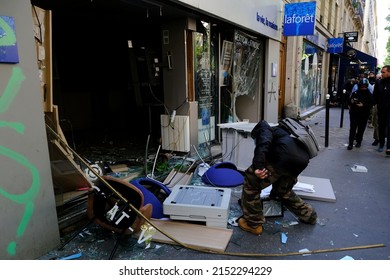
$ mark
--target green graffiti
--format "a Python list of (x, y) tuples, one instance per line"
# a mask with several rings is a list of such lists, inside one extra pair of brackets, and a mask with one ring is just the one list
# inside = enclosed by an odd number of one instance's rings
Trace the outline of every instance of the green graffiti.
[[(0, 195), (18, 204), (24, 205), (24, 211), (16, 232), (16, 238), (20, 238), (26, 230), (29, 222), (30, 221), (34, 211), (34, 202), (40, 190), (40, 177), (38, 169), (34, 165), (30, 163), (28, 159), (19, 153), (0, 145), (0, 154), (16, 162), (31, 172), (32, 180), (31, 184), (25, 192), (20, 194), (14, 194), (7, 191), (0, 185)], [(0, 98), (0, 113), (7, 111), (13, 100), (19, 91), (22, 83), (24, 81), (25, 77), (22, 71), (19, 67), (13, 67), (12, 75)], [(0, 121), (0, 127), (7, 127), (14, 130), (20, 134), (24, 134), (25, 127), (22, 123), (14, 122)], [(16, 241), (11, 241), (6, 248), (9, 255), (16, 255), (16, 251), (17, 245)], [(1, 26), (1, 20), (0, 22), (0, 28)]]
[(25, 129), (24, 125), (18, 122), (12, 122), (0, 121), (0, 128), (3, 127), (8, 127), (13, 129), (17, 132), (21, 134), (24, 134), (24, 129)]
[[(13, 151), (2, 146), (0, 146), (0, 154), (14, 160), (23, 166), (30, 170), (32, 177), (32, 181), (31, 185), (27, 191), (21, 194), (12, 194), (0, 187), (0, 194), (10, 200), (16, 203), (25, 205), (24, 213), (17, 230), (17, 237), (21, 237), (24, 233), (31, 218), (33, 213), (34, 207), (33, 201), (34, 201), (38, 194), (40, 189), (40, 180), (39, 171), (24, 157), (20, 154)], [(11, 242), (8, 247), (8, 253), (12, 255), (17, 252), (11, 248), (15, 248)]]
[(7, 252), (11, 255), (15, 255), (16, 253), (16, 242), (13, 241), (12, 243), (11, 241), (7, 247)]
[(0, 28), (3, 29), (5, 36), (1, 37), (0, 38), (0, 46), (11, 46), (16, 44), (16, 35), (12, 28), (3, 18), (4, 17), (0, 17)]
[(0, 98), (0, 113), (7, 111), (15, 96), (16, 96), (20, 89), (22, 83), (25, 79), (25, 77), (22, 71), (19, 67), (14, 67), (12, 73), (11, 77), (3, 92), (2, 96)]
[(7, 192), (0, 186), (0, 194), (13, 201), (20, 204), (26, 204), (35, 198), (38, 193), (40, 184), (40, 179), (38, 170), (22, 155), (18, 153), (3, 146), (0, 146), (0, 154), (5, 156), (16, 161), (16, 162), (30, 170), (32, 175), (32, 182), (31, 187), (26, 193), (14, 195)]

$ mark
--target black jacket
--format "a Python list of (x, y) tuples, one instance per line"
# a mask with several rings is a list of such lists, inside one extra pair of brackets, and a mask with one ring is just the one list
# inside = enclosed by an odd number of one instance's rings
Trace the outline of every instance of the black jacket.
[[(359, 89), (358, 90), (350, 95), (347, 102), (350, 107), (348, 111), (352, 114), (370, 115), (369, 114), (373, 104), (373, 99), (372, 95), (368, 89), (365, 90)], [(359, 102), (360, 102), (364, 105), (361, 107), (357, 106), (358, 101)]]
[(385, 78), (387, 79), (379, 79), (375, 84), (373, 95), (374, 99), (374, 102), (377, 106), (378, 110), (385, 110), (390, 111), (390, 78)]
[(289, 135), (286, 130), (278, 126), (272, 127), (264, 120), (258, 123), (254, 128), (251, 133), (252, 138), (255, 139), (255, 145), (254, 156), (252, 162), (253, 170), (266, 168), (265, 167), (267, 163), (271, 164), (274, 168), (290, 175), (297, 176), (306, 168), (309, 162), (309, 156), (307, 152), (300, 142)]

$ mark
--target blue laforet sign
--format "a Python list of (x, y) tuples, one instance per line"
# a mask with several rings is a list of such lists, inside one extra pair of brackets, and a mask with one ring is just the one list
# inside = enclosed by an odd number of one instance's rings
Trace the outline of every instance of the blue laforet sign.
[(328, 38), (328, 43), (327, 52), (330, 53), (341, 53), (343, 52), (343, 48), (344, 40), (343, 38)]
[(7, 16), (0, 16), (0, 63), (18, 63), (19, 59), (16, 39), (15, 30), (14, 18)]
[(285, 4), (284, 23), (284, 27), (283, 36), (291, 36), (312, 35), (314, 34), (315, 24), (316, 18), (315, 20), (316, 8), (316, 2), (302, 2), (298, 3)]

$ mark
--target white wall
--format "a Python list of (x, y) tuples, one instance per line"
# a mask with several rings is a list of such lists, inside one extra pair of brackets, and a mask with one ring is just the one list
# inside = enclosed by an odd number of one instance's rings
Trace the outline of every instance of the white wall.
[(277, 41), (271, 39), (266, 41), (265, 66), (266, 71), (265, 72), (264, 109), (264, 118), (267, 122), (272, 123), (278, 123), (278, 105), (279, 83), (280, 76), (279, 69), (279, 55), (280, 43)]
[(284, 2), (280, 0), (265, 1), (251, 0), (240, 1), (239, 6), (237, 0), (177, 0), (194, 8), (214, 15), (238, 25), (279, 41), (281, 40), (282, 22), (284, 7)]
[[(0, 259), (34, 259), (46, 253), (59, 245), (59, 234), (50, 164), (40, 89), (33, 34), (31, 5), (29, 1), (22, 0), (0, 1), (1, 16), (9, 16), (14, 17), (17, 47), (19, 56), (19, 64), (8, 64), (0, 63), (0, 168), (0, 219), (1, 223), (0, 232)], [(0, 47), (7, 43), (4, 36), (0, 40)]]

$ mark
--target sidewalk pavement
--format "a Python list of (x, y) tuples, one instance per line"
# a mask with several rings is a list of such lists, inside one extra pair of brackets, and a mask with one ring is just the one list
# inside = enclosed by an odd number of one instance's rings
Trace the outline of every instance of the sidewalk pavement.
[[(367, 127), (361, 147), (347, 150), (349, 123), (349, 111), (344, 109), (343, 124), (340, 128), (341, 108), (329, 108), (329, 136), (327, 146), (325, 143), (326, 109), (320, 110), (303, 121), (311, 126), (321, 144), (321, 150), (318, 156), (312, 159), (308, 167), (301, 175), (311, 177), (330, 179), (336, 198), (336, 202), (327, 202), (305, 199), (317, 209), (318, 221), (315, 226), (299, 223), (295, 225), (286, 225), (295, 218), (290, 212), (286, 211), (284, 217), (268, 218), (261, 236), (256, 236), (229, 225), (234, 231), (225, 253), (217, 254), (197, 251), (177, 246), (152, 242), (150, 249), (145, 249), (145, 244), (139, 245), (134, 238), (129, 238), (120, 243), (113, 259), (128, 260), (134, 259), (149, 260), (217, 260), (239, 259), (292, 260), (337, 260), (348, 257), (358, 260), (390, 260), (390, 237), (389, 233), (390, 215), (390, 159), (384, 152), (380, 153), (371, 144), (373, 140), (373, 129)], [(92, 224), (88, 229), (68, 244), (61, 251), (53, 250), (39, 259), (60, 258), (81, 252), (79, 259), (108, 259), (116, 239), (115, 235)], [(238, 205), (239, 194), (233, 192), (229, 214), (230, 218), (240, 216), (240, 209)], [(368, 172), (355, 172), (351, 169), (355, 164), (367, 167)], [(310, 250), (311, 254), (295, 254), (302, 250)], [(282, 234), (288, 238), (284, 244), (281, 239)]]

